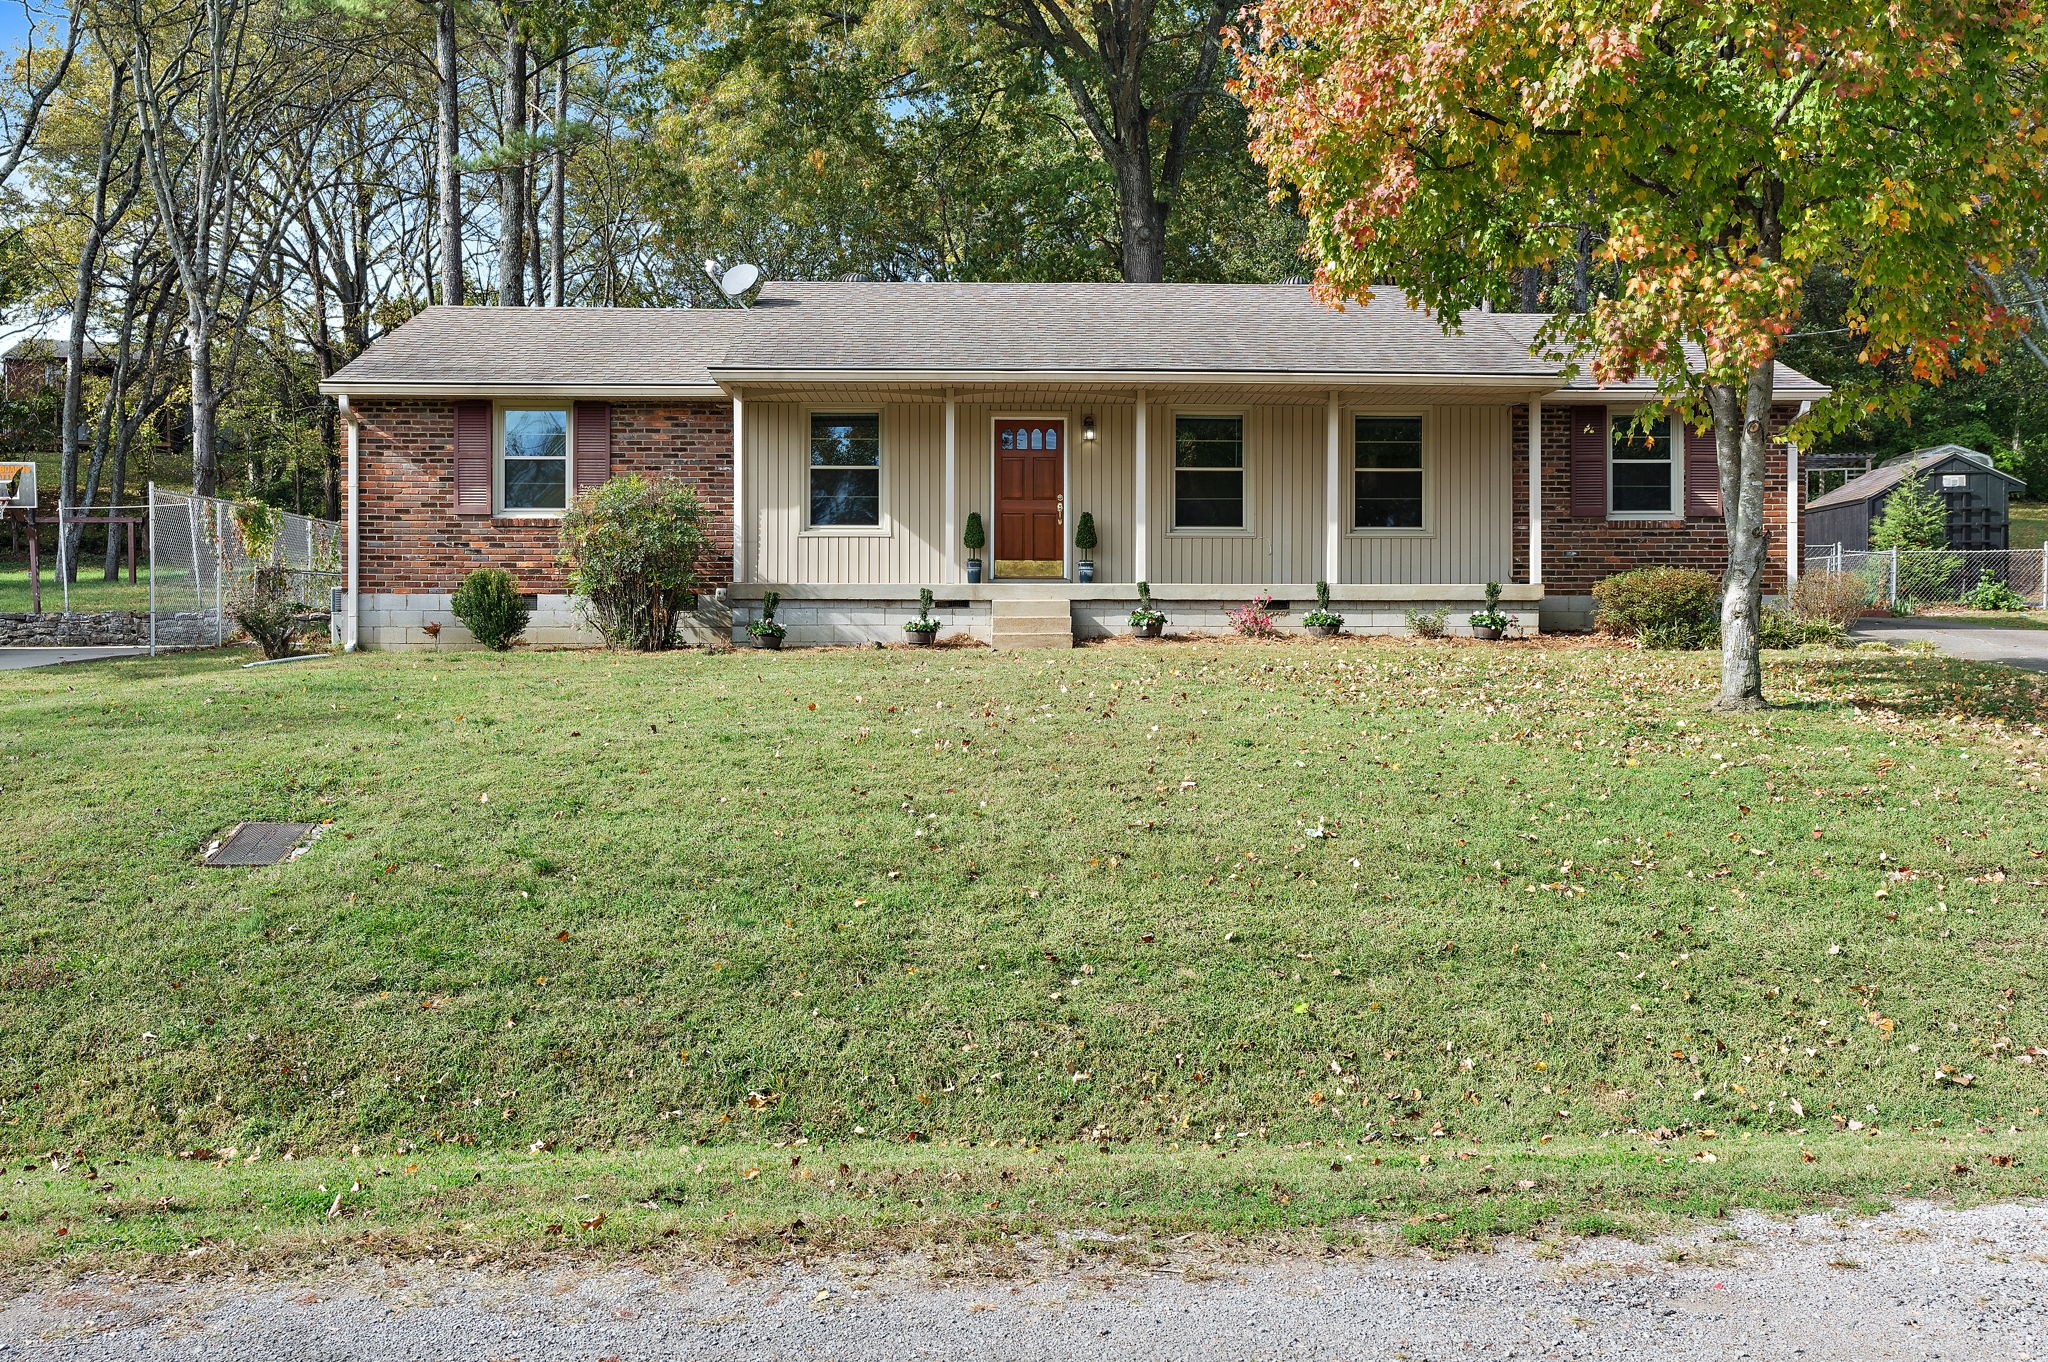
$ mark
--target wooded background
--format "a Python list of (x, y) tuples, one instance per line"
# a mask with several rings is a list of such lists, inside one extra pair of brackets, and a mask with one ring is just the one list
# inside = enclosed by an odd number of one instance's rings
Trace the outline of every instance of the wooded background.
[[(616, 4), (250, 0), (80, 0), (69, 10), (28, 0), (0, 92), (0, 306), (12, 335), (48, 336), (63, 382), (11, 385), (0, 408), (5, 451), (49, 458), (45, 496), (79, 506), (135, 501), (146, 477), (333, 517), (341, 505), (336, 412), (316, 384), (422, 306), (724, 305), (702, 262), (753, 260), (768, 278), (1270, 280), (1309, 275), (1300, 220), (1253, 160), (1223, 28), (1239, 20), (1231, 3), (1155, 0), (1089, 8), (1064, 0), (626, 1)], [(1827, 445), (1884, 454), (1949, 439), (1996, 453), (2002, 466), (2048, 492), (2048, 369), (2019, 351), (2002, 366), (1911, 395), (1910, 417), (1868, 418)], [(1492, 282), (1499, 308), (1570, 309), (1615, 284), (1596, 258), (1604, 227), (1590, 211), (1574, 258)], [(1820, 379), (1906, 380), (1864, 368), (1837, 289), (1818, 278), (1787, 359)]]

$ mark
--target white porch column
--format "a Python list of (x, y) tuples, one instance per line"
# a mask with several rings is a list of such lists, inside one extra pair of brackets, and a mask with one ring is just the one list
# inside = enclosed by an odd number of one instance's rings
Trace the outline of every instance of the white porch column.
[(1529, 403), (1527, 458), (1528, 467), (1529, 545), (1529, 583), (1540, 586), (1544, 582), (1543, 556), (1542, 433), (1542, 401), (1532, 397)]
[(1133, 525), (1134, 545), (1134, 580), (1149, 581), (1149, 564), (1148, 405), (1146, 393), (1141, 389), (1137, 394), (1134, 417), (1134, 436), (1135, 504)]
[[(1799, 577), (1802, 565), (1801, 536), (1801, 502), (1803, 498), (1803, 478), (1800, 466), (1800, 451), (1796, 443), (1789, 439), (1786, 442), (1787, 454), (1787, 473), (1786, 532), (1787, 554), (1786, 575), (1788, 584)], [(1799, 412), (1802, 418), (1810, 410), (1811, 402), (1801, 402)]]
[(943, 560), (948, 581), (965, 581), (957, 514), (958, 459), (957, 442), (957, 406), (954, 390), (947, 388), (944, 400), (944, 530), (946, 545)]
[(1327, 398), (1324, 580), (1333, 585), (1341, 581), (1343, 481), (1341, 462), (1341, 407), (1339, 394), (1332, 389)]
[[(356, 652), (360, 645), (360, 500), (359, 491), (360, 469), (360, 415), (352, 407), (346, 394), (337, 400), (340, 414), (345, 424), (347, 441), (346, 578), (344, 632), (344, 651)], [(151, 501), (151, 535), (155, 534), (153, 495)], [(152, 609), (155, 597), (154, 561), (152, 556)]]
[(749, 547), (747, 533), (748, 517), (746, 511), (744, 469), (744, 400), (736, 391), (733, 396), (733, 462), (732, 485), (733, 547), (732, 581), (737, 585), (748, 580), (748, 555)]

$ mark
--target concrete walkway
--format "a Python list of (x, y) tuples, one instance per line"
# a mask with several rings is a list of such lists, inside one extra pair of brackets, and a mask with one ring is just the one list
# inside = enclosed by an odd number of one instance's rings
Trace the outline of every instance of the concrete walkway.
[(1990, 626), (1970, 621), (1912, 618), (1867, 618), (1856, 623), (1851, 636), (1858, 641), (1881, 641), (1897, 645), (1927, 641), (1945, 654), (1961, 659), (1997, 663), (2034, 671), (2048, 672), (2048, 629)]
[(93, 647), (0, 647), (0, 671), (16, 670), (67, 663), (147, 655), (147, 647), (97, 646)]

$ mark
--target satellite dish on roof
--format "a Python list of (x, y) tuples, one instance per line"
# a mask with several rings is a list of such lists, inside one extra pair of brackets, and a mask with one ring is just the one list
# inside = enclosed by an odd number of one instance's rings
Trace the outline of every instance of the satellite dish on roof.
[(759, 270), (753, 264), (742, 262), (733, 265), (724, 271), (718, 281), (720, 289), (727, 297), (736, 299), (759, 281)]

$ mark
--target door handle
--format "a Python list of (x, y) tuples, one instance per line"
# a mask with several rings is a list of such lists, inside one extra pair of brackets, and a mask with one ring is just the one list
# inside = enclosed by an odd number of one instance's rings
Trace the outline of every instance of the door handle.
[(1056, 499), (1056, 514), (1060, 523), (1064, 524), (1064, 495), (1060, 494)]

